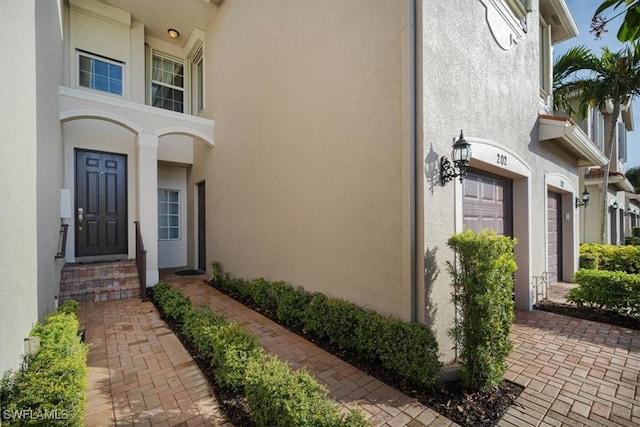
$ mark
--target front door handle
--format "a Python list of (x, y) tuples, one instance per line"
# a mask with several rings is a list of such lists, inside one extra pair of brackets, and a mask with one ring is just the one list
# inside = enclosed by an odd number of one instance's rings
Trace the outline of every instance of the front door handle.
[(82, 225), (84, 217), (84, 209), (82, 208), (78, 208), (77, 211), (78, 229), (81, 230), (82, 230)]

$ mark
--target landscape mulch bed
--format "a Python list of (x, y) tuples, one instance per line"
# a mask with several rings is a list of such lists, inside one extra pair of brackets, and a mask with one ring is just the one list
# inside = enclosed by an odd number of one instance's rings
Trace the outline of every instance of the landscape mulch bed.
[(535, 305), (534, 308), (543, 311), (551, 312), (576, 318), (608, 324), (630, 329), (640, 330), (640, 317), (636, 316), (622, 314), (614, 311), (584, 306), (579, 308), (575, 304), (554, 302), (543, 300)]
[[(426, 406), (464, 427), (492, 427), (515, 401), (524, 388), (506, 380), (497, 388), (474, 393), (469, 393), (465, 391), (461, 380), (447, 382), (437, 389), (417, 389), (403, 379), (396, 376), (384, 368), (323, 340), (318, 340), (306, 334), (304, 330), (291, 328), (286, 325), (282, 326), (314, 343), (320, 347), (404, 393), (415, 398)], [(216, 382), (210, 364), (200, 358), (193, 358), (209, 381), (216, 396), (230, 421), (236, 426), (255, 426), (249, 416), (245, 397), (240, 393), (220, 387)], [(640, 329), (640, 318), (622, 315), (614, 312), (583, 307), (579, 308), (573, 305), (545, 301), (535, 305), (536, 309), (599, 322), (611, 324), (627, 328)], [(192, 355), (195, 353), (174, 325), (167, 322)], [(248, 305), (252, 309), (278, 323), (273, 313)]]

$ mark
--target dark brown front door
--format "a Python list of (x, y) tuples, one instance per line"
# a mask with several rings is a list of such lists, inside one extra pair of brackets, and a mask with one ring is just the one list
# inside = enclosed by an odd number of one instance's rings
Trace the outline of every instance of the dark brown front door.
[(497, 234), (511, 236), (513, 235), (512, 229), (511, 180), (475, 170), (469, 170), (463, 182), (463, 221), (465, 228), (478, 232), (487, 229), (494, 230)]
[(205, 199), (206, 201), (205, 182), (197, 183), (198, 205), (198, 268), (201, 270), (206, 271), (207, 262), (206, 261), (206, 208)]
[(128, 250), (127, 239), (127, 198), (126, 189), (127, 157), (124, 155), (76, 149), (75, 200), (76, 256), (79, 257), (126, 254)]
[(548, 270), (550, 274), (548, 280), (550, 285), (562, 279), (562, 221), (561, 194), (549, 191), (547, 199), (547, 218), (548, 240)]

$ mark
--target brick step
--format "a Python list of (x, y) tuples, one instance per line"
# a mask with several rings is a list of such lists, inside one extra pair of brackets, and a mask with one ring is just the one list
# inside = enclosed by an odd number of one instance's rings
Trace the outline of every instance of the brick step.
[(92, 301), (101, 301), (132, 297), (139, 295), (139, 283), (136, 266), (134, 260), (91, 264), (73, 264), (65, 266), (62, 270), (59, 299), (61, 303), (68, 299), (72, 299), (83, 302)]

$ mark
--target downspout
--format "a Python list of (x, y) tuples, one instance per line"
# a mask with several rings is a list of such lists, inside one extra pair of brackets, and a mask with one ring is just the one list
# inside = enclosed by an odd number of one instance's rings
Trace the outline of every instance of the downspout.
[(409, 159), (409, 220), (410, 246), (409, 250), (410, 256), (409, 264), (410, 272), (410, 293), (411, 303), (410, 320), (414, 322), (418, 320), (417, 309), (418, 311), (418, 303), (417, 298), (418, 294), (417, 267), (417, 244), (416, 240), (417, 224), (417, 186), (416, 147), (417, 143), (416, 136), (416, 118), (417, 114), (416, 91), (416, 76), (417, 72), (416, 63), (416, 0), (407, 0), (408, 12), (408, 77), (408, 93), (409, 127), (408, 131), (409, 141), (408, 153)]

